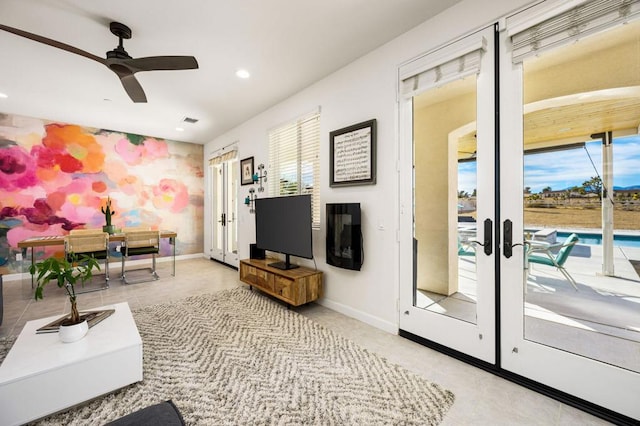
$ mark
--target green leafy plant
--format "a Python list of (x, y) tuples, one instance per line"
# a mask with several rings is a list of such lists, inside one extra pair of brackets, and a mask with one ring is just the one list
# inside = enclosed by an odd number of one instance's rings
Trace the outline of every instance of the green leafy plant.
[(94, 268), (100, 271), (100, 265), (96, 259), (85, 255), (77, 256), (71, 252), (68, 259), (66, 256), (61, 258), (52, 256), (30, 266), (29, 270), (32, 275), (36, 275), (37, 286), (35, 289), (35, 300), (43, 299), (43, 291), (45, 286), (52, 280), (56, 280), (58, 287), (66, 289), (71, 305), (71, 313), (67, 324), (74, 324), (81, 323), (77, 305), (75, 286), (78, 281), (84, 286), (84, 283), (92, 278)]
[(112, 225), (111, 220), (113, 215), (117, 213), (111, 209), (111, 201), (109, 196), (107, 199), (106, 206), (101, 208), (101, 212), (105, 215), (106, 226), (111, 227)]

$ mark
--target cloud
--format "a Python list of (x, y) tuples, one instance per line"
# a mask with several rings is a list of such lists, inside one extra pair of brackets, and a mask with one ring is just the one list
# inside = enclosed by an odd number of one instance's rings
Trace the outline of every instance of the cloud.
[[(586, 148), (578, 148), (570, 150), (524, 155), (524, 187), (530, 187), (533, 193), (541, 192), (543, 188), (550, 187), (554, 190), (559, 190), (582, 185), (582, 183), (597, 175), (603, 176), (601, 141), (586, 142)], [(613, 156), (614, 185), (624, 187), (634, 185), (640, 185), (640, 135), (636, 135), (628, 137), (614, 139)], [(471, 193), (477, 188), (477, 168), (476, 162), (458, 163), (458, 191), (465, 191)]]
[[(539, 192), (544, 188), (548, 186), (555, 190), (565, 189), (574, 186), (581, 186), (584, 181), (598, 175), (602, 176), (602, 151), (600, 142), (591, 142), (586, 144), (587, 151), (583, 148), (571, 150), (525, 155), (524, 166), (525, 173), (524, 178), (525, 186), (531, 187), (531, 192)], [(613, 160), (614, 186), (627, 186), (640, 184), (640, 137), (636, 136), (614, 139)]]

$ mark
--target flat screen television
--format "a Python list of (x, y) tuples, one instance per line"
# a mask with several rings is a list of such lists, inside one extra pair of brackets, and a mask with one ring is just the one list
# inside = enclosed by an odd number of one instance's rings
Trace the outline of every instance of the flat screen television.
[(255, 199), (256, 241), (256, 246), (261, 249), (285, 254), (285, 261), (273, 263), (269, 265), (280, 269), (292, 269), (298, 266), (290, 263), (290, 255), (309, 259), (313, 258), (312, 235), (311, 195), (264, 198)]

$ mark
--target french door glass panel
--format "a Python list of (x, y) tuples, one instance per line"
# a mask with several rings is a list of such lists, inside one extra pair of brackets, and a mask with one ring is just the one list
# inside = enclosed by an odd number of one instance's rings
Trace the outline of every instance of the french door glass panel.
[(227, 182), (226, 195), (226, 201), (225, 216), (226, 222), (225, 226), (226, 236), (226, 252), (225, 257), (229, 259), (233, 259), (237, 265), (237, 234), (238, 230), (237, 223), (237, 197), (238, 189), (239, 163), (236, 159), (227, 162), (225, 167), (227, 175), (225, 181)]
[[(401, 329), (489, 362), (494, 362), (494, 255), (491, 243), (486, 254), (483, 245), (485, 237), (491, 238), (493, 231), (494, 177), (493, 74), (493, 29), (488, 29), (469, 37), (485, 41), (479, 64), (479, 73), (472, 73), (414, 94), (401, 102), (401, 153), (403, 188), (401, 196)], [(470, 45), (469, 40), (462, 40), (437, 52), (434, 56), (441, 58), (460, 49), (460, 45)], [(433, 69), (427, 58), (420, 59), (426, 70)], [(417, 75), (428, 75), (429, 71), (418, 70)], [(417, 68), (412, 63), (407, 68)]]
[(213, 226), (212, 241), (212, 251), (211, 255), (217, 260), (222, 260), (224, 253), (224, 238), (223, 215), (225, 207), (224, 198), (224, 163), (220, 163), (212, 166), (213, 188), (213, 199), (214, 201), (212, 222)]
[(512, 65), (508, 49), (504, 52), (502, 92), (512, 94), (502, 108), (503, 144), (501, 148), (502, 217), (514, 221), (513, 242), (525, 244), (514, 248), (512, 258), (502, 257), (502, 356), (504, 368), (634, 418), (640, 418), (640, 266), (640, 138), (637, 134), (640, 116), (640, 23), (636, 21), (582, 39)]

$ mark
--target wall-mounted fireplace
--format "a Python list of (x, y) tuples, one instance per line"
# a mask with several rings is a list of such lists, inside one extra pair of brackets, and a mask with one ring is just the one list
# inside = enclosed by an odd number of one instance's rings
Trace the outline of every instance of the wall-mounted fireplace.
[(346, 269), (356, 270), (360, 270), (362, 265), (363, 259), (360, 203), (345, 203), (329, 204), (326, 205), (326, 218), (327, 224), (326, 233), (326, 262), (331, 265)]

